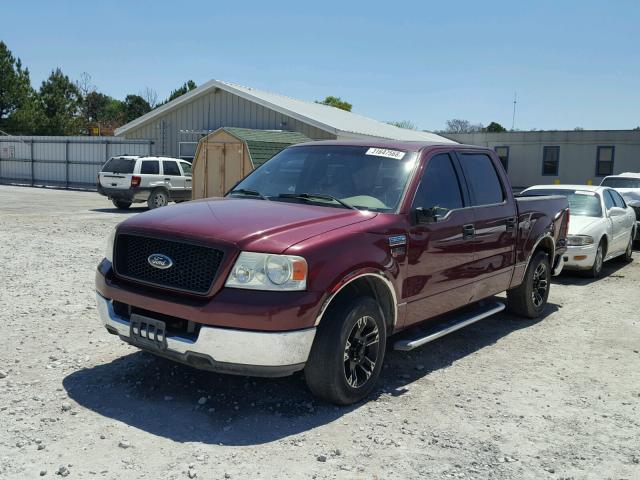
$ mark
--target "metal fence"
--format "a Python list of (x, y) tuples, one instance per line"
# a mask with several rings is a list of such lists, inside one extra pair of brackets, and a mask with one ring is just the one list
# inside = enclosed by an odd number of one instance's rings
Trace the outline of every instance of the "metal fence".
[(96, 189), (96, 176), (102, 166), (110, 157), (124, 154), (137, 155), (150, 155), (152, 140), (129, 140), (117, 137), (45, 136), (0, 136), (0, 183), (39, 186), (51, 186), (67, 188)]

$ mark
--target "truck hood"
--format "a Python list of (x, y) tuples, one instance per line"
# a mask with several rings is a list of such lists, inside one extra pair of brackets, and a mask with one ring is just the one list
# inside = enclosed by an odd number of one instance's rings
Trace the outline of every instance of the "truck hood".
[(330, 231), (374, 218), (377, 214), (372, 212), (286, 202), (257, 200), (245, 198), (209, 198), (156, 209), (135, 216), (118, 225), (119, 231), (145, 231), (167, 235), (173, 237), (231, 244), (244, 251), (257, 251), (271, 253), (280, 253), (299, 242)]

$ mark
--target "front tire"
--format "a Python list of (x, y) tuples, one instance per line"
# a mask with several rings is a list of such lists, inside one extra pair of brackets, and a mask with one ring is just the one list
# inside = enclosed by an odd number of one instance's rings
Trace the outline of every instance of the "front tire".
[(587, 271), (587, 275), (595, 279), (600, 278), (602, 272), (605, 252), (604, 247), (604, 242), (600, 241), (597, 249), (596, 254), (592, 268)]
[(533, 319), (542, 315), (547, 303), (549, 292), (551, 276), (551, 271), (548, 256), (544, 251), (538, 251), (533, 257), (528, 267), (521, 285), (513, 289), (507, 291), (508, 307), (511, 312), (519, 316)]
[(381, 309), (375, 300), (370, 297), (359, 297), (352, 300), (330, 307), (319, 326), (305, 369), (305, 375), (308, 386), (314, 395), (326, 401), (339, 405), (348, 405), (364, 399), (374, 388), (382, 367), (386, 346), (386, 327)]
[(112, 200), (113, 205), (118, 209), (122, 209), (124, 210), (129, 209), (132, 203), (130, 202), (119, 200), (114, 200), (116, 199)]
[(161, 208), (167, 205), (169, 201), (168, 194), (163, 190), (153, 190), (147, 201), (149, 209)]
[(630, 237), (629, 242), (624, 254), (621, 258), (624, 262), (628, 263), (632, 262), (633, 258), (633, 252), (634, 238), (635, 234), (633, 231)]

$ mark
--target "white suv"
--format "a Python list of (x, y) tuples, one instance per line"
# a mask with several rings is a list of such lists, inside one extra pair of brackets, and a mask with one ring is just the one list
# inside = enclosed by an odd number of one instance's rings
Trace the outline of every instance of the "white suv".
[(132, 203), (147, 202), (150, 209), (161, 207), (167, 205), (169, 201), (180, 202), (191, 199), (192, 180), (191, 175), (191, 164), (186, 161), (180, 159), (164, 157), (124, 155), (110, 158), (105, 164), (98, 175), (97, 189), (100, 194), (108, 197), (118, 209), (128, 209)]
[(624, 199), (628, 206), (632, 207), (636, 215), (637, 224), (636, 233), (636, 240), (640, 240), (640, 173), (625, 172), (618, 175), (607, 176), (602, 180), (601, 185), (615, 189)]

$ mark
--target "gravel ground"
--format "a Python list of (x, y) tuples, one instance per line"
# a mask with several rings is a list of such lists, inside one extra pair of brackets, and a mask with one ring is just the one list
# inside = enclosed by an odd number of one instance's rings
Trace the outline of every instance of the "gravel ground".
[(639, 294), (640, 262), (608, 264), (599, 282), (565, 274), (554, 282), (546, 318), (526, 322), (504, 314), (497, 315), (410, 353), (389, 352), (379, 388), (367, 402), (343, 409), (316, 402), (306, 389), (302, 375), (279, 379), (255, 379), (202, 372), (142, 353), (118, 341), (98, 325), (93, 288), (95, 266), (102, 257), (106, 235), (114, 224), (145, 209), (119, 213), (107, 200), (94, 193), (0, 186), (0, 263), (5, 273), (0, 291), (0, 333), (4, 346), (0, 352), (0, 478), (207, 478), (533, 478), (640, 479), (640, 298)]

